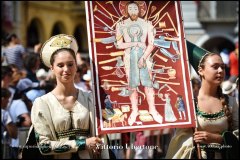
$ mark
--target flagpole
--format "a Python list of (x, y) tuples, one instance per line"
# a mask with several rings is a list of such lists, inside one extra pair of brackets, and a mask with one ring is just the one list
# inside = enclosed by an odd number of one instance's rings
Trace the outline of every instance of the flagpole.
[[(197, 154), (198, 159), (202, 159), (201, 155), (201, 151), (200, 144), (195, 142), (194, 143), (196, 144)], [(197, 131), (197, 127), (195, 127), (195, 133)]]
[[(186, 43), (188, 52), (188, 58), (190, 63), (196, 72), (198, 71), (199, 60), (200, 61), (202, 57), (203, 56), (210, 51), (208, 51), (194, 44), (187, 40), (186, 39)], [(194, 139), (193, 142), (195, 146), (197, 151), (197, 155), (198, 159), (202, 159), (201, 155), (201, 151), (200, 144), (195, 142), (194, 143)], [(193, 132), (196, 132), (198, 127), (197, 115), (195, 118), (196, 126), (193, 130)], [(197, 105), (196, 102), (196, 100), (194, 100), (195, 104), (195, 106)]]
[[(196, 143), (194, 140), (194, 135), (193, 137), (193, 143), (197, 152), (197, 157), (198, 159), (202, 159), (201, 154), (201, 152), (200, 143)], [(196, 126), (193, 130), (193, 135), (194, 133), (195, 132), (199, 131), (197, 130), (198, 126), (198, 121), (196, 113), (195, 116), (195, 120)], [(194, 99), (195, 109), (197, 105), (195, 98)]]

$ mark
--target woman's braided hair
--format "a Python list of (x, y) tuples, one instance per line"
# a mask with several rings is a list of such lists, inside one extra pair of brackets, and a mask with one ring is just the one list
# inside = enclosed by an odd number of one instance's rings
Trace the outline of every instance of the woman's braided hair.
[[(218, 97), (220, 98), (223, 108), (226, 118), (227, 116), (228, 124), (228, 130), (232, 130), (232, 115), (229, 108), (229, 97), (225, 94), (222, 93), (222, 90), (220, 86), (219, 86), (217, 90)], [(199, 69), (201, 66), (202, 70), (204, 68), (204, 64), (208, 56), (209, 57), (215, 55), (221, 56), (219, 55), (221, 54), (213, 53), (206, 53), (202, 58), (199, 63), (199, 67), (198, 65)], [(200, 78), (202, 79), (201, 75)]]
[(228, 95), (222, 93), (222, 90), (220, 86), (219, 86), (217, 91), (218, 95), (220, 98), (223, 108), (226, 118), (227, 116), (228, 124), (228, 130), (230, 130), (231, 132), (232, 128), (232, 115), (229, 108), (229, 99)]

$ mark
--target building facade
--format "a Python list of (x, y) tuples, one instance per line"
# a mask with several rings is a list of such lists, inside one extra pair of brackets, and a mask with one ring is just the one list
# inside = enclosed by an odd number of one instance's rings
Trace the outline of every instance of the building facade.
[(238, 1), (182, 1), (182, 8), (184, 24), (185, 33), (186, 35), (186, 39), (207, 50), (213, 52), (221, 52), (225, 48), (231, 51), (235, 49), (235, 44), (238, 40)]
[[(2, 33), (15, 32), (20, 38), (24, 46), (31, 49), (35, 44), (44, 42), (45, 40), (54, 35), (61, 33), (71, 34), (75, 36), (79, 44), (79, 51), (87, 54), (84, 56), (88, 56), (88, 49), (87, 30), (85, 12), (85, 6), (84, 2), (76, 1), (1, 1), (2, 23)], [(226, 47), (230, 51), (234, 50), (235, 42), (238, 41), (238, 1), (181, 1), (186, 39), (207, 50), (214, 52), (219, 52)]]
[(76, 1), (10, 1), (2, 1), (2, 26), (2, 33), (9, 33), (13, 32), (17, 34), (22, 41), (23, 45), (28, 48), (33, 48), (34, 45), (45, 41), (54, 35), (62, 33), (74, 35), (78, 41), (79, 47), (79, 51), (84, 52), (88, 52), (87, 33), (84, 2)]

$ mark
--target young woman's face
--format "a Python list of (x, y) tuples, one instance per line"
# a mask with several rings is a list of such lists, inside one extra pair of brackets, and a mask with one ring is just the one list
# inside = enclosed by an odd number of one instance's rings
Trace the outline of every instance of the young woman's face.
[(223, 80), (224, 80), (225, 74), (225, 64), (223, 63), (222, 58), (218, 55), (208, 56), (204, 64), (204, 68), (199, 70), (199, 73), (203, 78), (204, 79), (209, 82), (212, 83), (220, 85)]
[(70, 82), (74, 82), (74, 78), (77, 70), (76, 62), (74, 58), (70, 52), (65, 50), (63, 50), (56, 54), (55, 57), (53, 65), (51, 67), (52, 70), (56, 76), (56, 78), (59, 82), (64, 83)]

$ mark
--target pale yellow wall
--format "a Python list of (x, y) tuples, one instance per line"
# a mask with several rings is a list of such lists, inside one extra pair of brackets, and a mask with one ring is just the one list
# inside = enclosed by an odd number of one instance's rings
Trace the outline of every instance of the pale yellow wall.
[[(21, 4), (21, 8), (22, 22), (24, 23), (20, 23), (19, 29), (21, 30), (22, 43), (26, 46), (27, 32), (27, 28), (30, 24), (33, 19), (38, 19), (41, 25), (39, 27), (41, 32), (40, 33), (40, 42), (44, 42), (45, 41), (51, 36), (54, 25), (58, 22), (60, 22), (63, 26), (66, 35), (67, 34), (74, 34), (75, 27), (79, 25), (83, 26), (85, 31), (87, 30), (86, 27), (85, 13), (83, 14), (84, 5), (78, 6), (73, 5), (71, 1), (29, 1), (27, 2), (22, 2)], [(82, 45), (84, 46), (83, 48), (87, 49), (88, 47), (86, 42), (86, 39), (84, 39)], [(71, 11), (75, 10), (74, 13)]]

